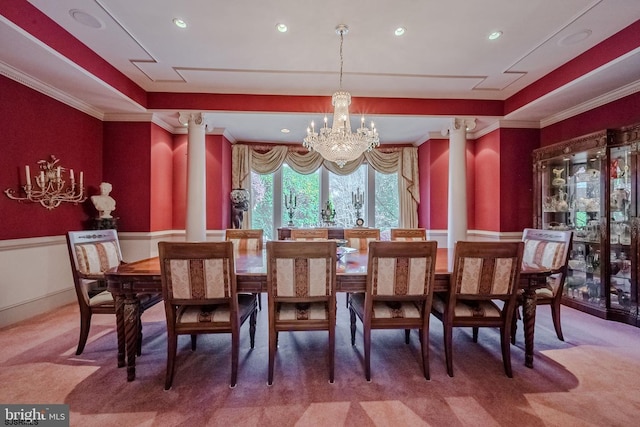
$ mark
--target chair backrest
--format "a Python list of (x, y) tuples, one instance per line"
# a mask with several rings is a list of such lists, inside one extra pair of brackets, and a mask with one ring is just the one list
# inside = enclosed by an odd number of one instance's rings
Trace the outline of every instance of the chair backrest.
[(458, 241), (455, 246), (454, 267), (451, 277), (450, 299), (500, 299), (504, 300), (515, 299), (522, 262), (524, 242), (480, 242)]
[(415, 241), (426, 240), (426, 229), (422, 228), (392, 228), (390, 231), (390, 237), (392, 241)]
[(560, 296), (566, 278), (568, 261), (568, 256), (572, 243), (573, 231), (532, 229), (528, 228), (523, 231), (522, 241), (525, 245), (523, 256), (523, 264), (528, 265), (534, 265), (555, 270), (556, 274), (552, 275), (547, 282), (551, 289), (553, 297)]
[(380, 240), (380, 230), (371, 228), (355, 228), (351, 229), (344, 229), (344, 237), (347, 241), (347, 246), (357, 249), (360, 251), (367, 251), (370, 241)]
[(523, 231), (522, 241), (525, 243), (523, 258), (523, 264), (529, 264), (564, 272), (568, 261), (568, 255), (572, 241), (572, 231), (548, 230), (532, 229), (528, 228)]
[(306, 240), (304, 241), (327, 240), (328, 238), (328, 229), (324, 228), (311, 228), (297, 229), (293, 228), (295, 229), (291, 229), (291, 240)]
[(71, 231), (67, 233), (67, 243), (74, 277), (83, 277), (98, 278), (103, 277), (105, 271), (120, 264), (122, 260), (121, 250), (119, 244), (118, 236), (116, 230), (110, 229), (106, 230), (76, 231)]
[(159, 242), (158, 245), (164, 303), (171, 305), (199, 305), (229, 302), (233, 312), (237, 310), (237, 300), (233, 297), (236, 293), (236, 283), (233, 244), (229, 241), (223, 242), (199, 242), (195, 243), (183, 242)]
[(232, 242), (235, 250), (252, 251), (262, 250), (263, 246), (263, 241), (264, 231), (261, 229), (227, 229), (225, 234), (226, 236), (226, 240)]
[(437, 248), (437, 241), (427, 241), (398, 242), (390, 241), (374, 241), (369, 244), (367, 279), (367, 293), (375, 298), (376, 297), (422, 297), (431, 293), (435, 272)]
[(336, 275), (337, 246), (335, 241), (315, 241), (311, 242), (295, 241), (268, 241), (267, 246), (267, 278), (269, 297), (299, 299), (312, 299), (316, 297), (322, 297), (331, 296), (335, 299)]

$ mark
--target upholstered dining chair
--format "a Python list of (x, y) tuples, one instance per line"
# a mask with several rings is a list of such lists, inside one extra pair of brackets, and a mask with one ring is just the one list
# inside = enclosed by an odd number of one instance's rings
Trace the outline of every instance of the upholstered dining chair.
[[(560, 316), (562, 294), (567, 273), (568, 255), (571, 248), (573, 231), (545, 230), (526, 228), (523, 232), (522, 240), (525, 244), (523, 256), (523, 264), (542, 267), (553, 270), (554, 274), (548, 277), (544, 286), (536, 289), (536, 305), (550, 305), (552, 318), (556, 334), (559, 340), (564, 341)], [(515, 323), (512, 329), (512, 342), (515, 342)]]
[[(368, 251), (369, 242), (380, 240), (380, 229), (370, 228), (353, 228), (344, 230), (344, 239), (347, 240), (346, 246), (357, 249), (359, 251), (364, 252)], [(346, 293), (346, 306), (348, 309), (349, 305), (350, 293)]]
[[(234, 250), (239, 251), (261, 251), (263, 248), (263, 243), (264, 233), (263, 229), (227, 229), (225, 232), (225, 240), (233, 242)], [(257, 298), (259, 310), (262, 310), (261, 297), (260, 293), (253, 293)]]
[(370, 228), (352, 228), (350, 229), (344, 229), (344, 239), (347, 240), (347, 246), (354, 248), (360, 251), (368, 251), (369, 242), (377, 240), (380, 240), (380, 229)]
[(415, 241), (426, 240), (426, 229), (422, 228), (391, 228), (390, 233), (390, 239), (393, 241)]
[[(117, 233), (113, 228), (106, 230), (80, 231), (71, 231), (67, 233), (66, 238), (75, 290), (80, 310), (80, 332), (76, 355), (80, 355), (84, 350), (89, 334), (93, 314), (106, 314), (115, 315), (115, 302), (112, 294), (108, 291), (104, 273), (111, 268), (120, 265), (123, 261)], [(161, 301), (161, 294), (144, 294), (139, 296), (141, 304), (140, 306), (143, 311)], [(139, 324), (138, 356), (141, 351), (141, 344), (142, 328)], [(118, 343), (119, 347), (123, 347), (125, 343)]]
[(195, 243), (173, 242), (159, 242), (158, 245), (167, 328), (167, 364), (165, 384), (166, 391), (171, 388), (174, 375), (178, 335), (191, 335), (191, 349), (196, 350), (197, 334), (231, 333), (231, 387), (235, 387), (237, 380), (240, 336), (240, 327), (248, 318), (250, 322), (250, 346), (254, 348), (257, 305), (256, 296), (251, 294), (237, 294), (233, 246), (231, 242), (203, 242)]
[(368, 382), (371, 377), (370, 359), (371, 347), (371, 329), (405, 329), (407, 344), (410, 329), (418, 329), (421, 343), (424, 377), (430, 380), (429, 363), (429, 323), (433, 295), (432, 290), (435, 273), (437, 242), (417, 241), (408, 242), (376, 241), (369, 244), (366, 290), (365, 294), (352, 292), (349, 305), (350, 311), (351, 343), (355, 346), (356, 317), (360, 319), (363, 325), (365, 375)]
[(267, 245), (267, 278), (269, 317), (269, 354), (268, 385), (273, 384), (275, 358), (279, 331), (313, 331), (324, 330), (328, 331), (328, 350), (329, 380), (332, 384), (334, 379), (335, 328), (336, 318), (336, 270), (337, 246), (335, 241), (269, 241)]
[[(435, 295), (433, 299), (432, 313), (443, 322), (446, 363), (448, 375), (453, 377), (453, 343), (452, 328), (457, 327), (473, 327), (473, 341), (477, 343), (479, 327), (495, 327), (500, 329), (501, 346), (504, 369), (507, 376), (512, 377), (510, 346), (512, 320), (517, 302), (516, 300), (524, 246), (524, 242), (476, 242), (458, 241), (455, 246), (454, 265), (451, 276), (449, 292), (445, 296)], [(496, 302), (500, 300), (504, 303), (501, 307)]]
[(305, 241), (328, 240), (328, 229), (324, 228), (307, 228), (299, 229), (295, 228), (291, 230), (291, 240), (303, 240)]

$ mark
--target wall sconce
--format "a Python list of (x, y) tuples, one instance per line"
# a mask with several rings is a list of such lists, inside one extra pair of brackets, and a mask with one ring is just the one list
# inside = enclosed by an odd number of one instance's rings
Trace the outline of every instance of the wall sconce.
[(76, 183), (73, 169), (69, 169), (69, 186), (64, 179), (63, 174), (67, 169), (57, 164), (60, 161), (54, 155), (50, 155), (50, 160), (40, 160), (36, 163), (39, 165), (40, 173), (34, 176), (35, 186), (32, 183), (29, 165), (25, 165), (25, 170), (26, 184), (21, 187), (26, 197), (17, 196), (13, 189), (6, 189), (5, 194), (11, 199), (21, 201), (28, 201), (38, 203), (49, 210), (56, 208), (63, 202), (78, 203), (84, 202), (87, 198), (84, 194), (83, 183), (83, 172), (79, 171), (79, 184)]

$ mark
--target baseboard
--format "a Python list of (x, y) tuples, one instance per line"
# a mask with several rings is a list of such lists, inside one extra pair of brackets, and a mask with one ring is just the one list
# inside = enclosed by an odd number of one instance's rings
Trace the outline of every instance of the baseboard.
[(43, 296), (39, 298), (17, 304), (0, 309), (0, 328), (2, 328), (32, 317), (38, 315), (45, 313), (52, 310), (76, 301), (75, 289), (71, 288), (47, 295)]

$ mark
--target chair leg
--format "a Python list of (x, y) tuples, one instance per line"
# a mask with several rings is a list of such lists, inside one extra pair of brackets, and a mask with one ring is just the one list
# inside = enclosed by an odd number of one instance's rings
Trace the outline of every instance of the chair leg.
[(473, 338), (473, 342), (477, 343), (478, 341), (478, 337), (479, 327), (473, 327), (473, 334), (472, 332)]
[(509, 327), (506, 326), (500, 329), (501, 337), (501, 342), (503, 362), (505, 372), (508, 377), (511, 378), (513, 377), (512, 370), (510, 352), (510, 345), (511, 347), (510, 338), (511, 332)]
[(448, 376), (453, 377), (452, 350), (452, 327), (445, 324), (444, 327), (444, 334), (445, 356)]
[(195, 334), (191, 334), (191, 350), (194, 351), (196, 350), (197, 342), (197, 335)]
[(90, 328), (91, 320), (92, 315), (90, 311), (85, 313), (81, 312), (80, 327), (80, 332), (78, 344), (76, 352), (76, 355), (80, 355), (83, 351), (85, 347), (88, 337)]
[(354, 310), (350, 308), (350, 321), (351, 341), (351, 346), (355, 346), (356, 323), (356, 315)]
[(262, 310), (261, 297), (261, 293), (254, 293), (254, 294), (257, 298), (258, 305), (258, 309), (261, 311)]
[(270, 330), (269, 335), (269, 359), (268, 364), (269, 362), (268, 371), (268, 385), (272, 385), (273, 381), (274, 371), (275, 357), (275, 353), (277, 345), (277, 332)]
[(517, 321), (520, 316), (519, 315), (519, 310), (517, 306), (514, 311), (514, 315), (512, 316), (511, 333), (511, 344), (516, 344), (516, 343)]
[(230, 387), (235, 387), (237, 382), (238, 367), (239, 353), (239, 325), (232, 333), (232, 363), (231, 376)]
[(335, 360), (335, 325), (332, 326), (334, 327), (330, 326), (329, 333), (329, 382), (333, 384), (334, 382)]
[(419, 333), (422, 351), (423, 367), (424, 376), (426, 380), (430, 380), (429, 354), (429, 341), (428, 337), (429, 333), (428, 327), (419, 329)]
[(175, 362), (176, 355), (177, 351), (177, 335), (171, 335), (169, 332), (167, 339), (167, 364), (165, 384), (165, 390), (169, 390), (171, 388), (174, 374)]
[(256, 320), (257, 318), (257, 310), (254, 309), (251, 314), (250, 317), (249, 321), (250, 329), (250, 345), (251, 349), (253, 349), (255, 345)]
[(365, 376), (367, 381), (371, 380), (370, 354), (371, 352), (371, 329), (363, 327), (364, 346), (365, 370)]
[(560, 313), (561, 305), (559, 301), (557, 302), (554, 301), (551, 305), (551, 309), (552, 317), (553, 322), (556, 333), (559, 340), (564, 341), (561, 325), (560, 317)]
[(405, 329), (405, 343), (408, 344), (410, 343), (410, 329)]
[(136, 352), (138, 357), (141, 356), (142, 341), (143, 337), (142, 328), (142, 323), (140, 315), (138, 318), (138, 333), (137, 348)]

